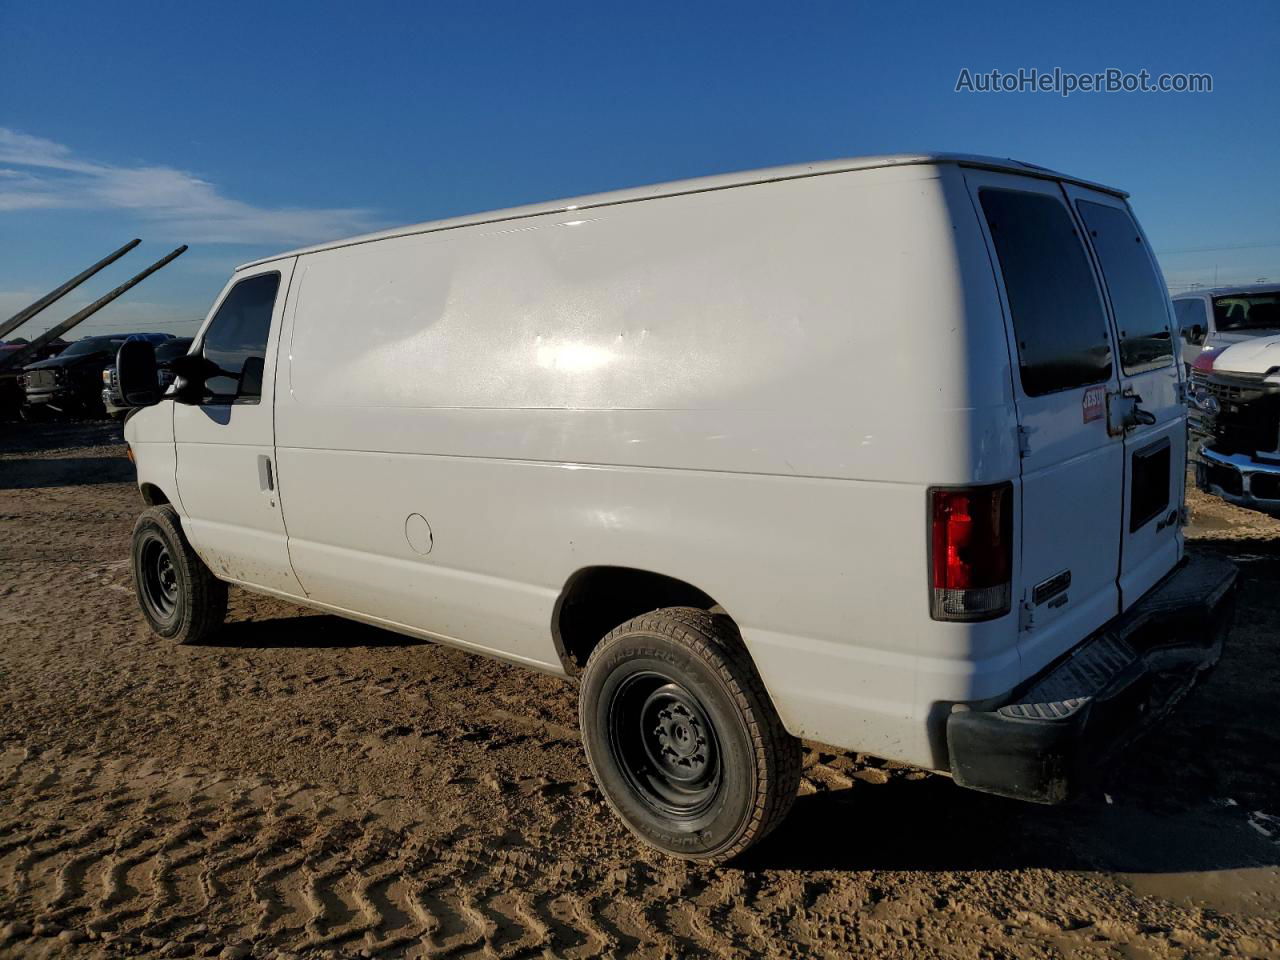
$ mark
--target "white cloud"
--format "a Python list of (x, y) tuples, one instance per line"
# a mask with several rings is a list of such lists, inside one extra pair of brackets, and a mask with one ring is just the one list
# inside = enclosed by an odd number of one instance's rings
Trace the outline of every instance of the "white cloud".
[(67, 146), (0, 126), (0, 163), (10, 166), (0, 168), (0, 212), (44, 208), (125, 211), (164, 228), (167, 236), (183, 242), (292, 245), (312, 243), (367, 231), (376, 227), (371, 210), (356, 208), (263, 208), (224, 196), (215, 185), (187, 171), (155, 165), (117, 166), (77, 157)]
[(0, 168), (0, 212), (29, 209), (63, 207), (63, 201), (38, 177), (16, 170)]

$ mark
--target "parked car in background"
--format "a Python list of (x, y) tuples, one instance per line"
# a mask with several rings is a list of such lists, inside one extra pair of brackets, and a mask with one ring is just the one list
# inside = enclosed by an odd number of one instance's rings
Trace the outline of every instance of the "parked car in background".
[[(23, 338), (18, 338), (10, 341), (0, 341), (0, 360), (9, 355), (29, 346), (30, 341)], [(42, 360), (58, 354), (68, 346), (68, 342), (61, 339), (56, 339), (46, 344), (40, 349), (38, 359)]]
[[(175, 337), (157, 344), (155, 349), (158, 378), (161, 390), (166, 389), (173, 382), (174, 376), (170, 366), (173, 360), (186, 354), (192, 344), (192, 337)], [(114, 360), (102, 372), (102, 403), (108, 415), (117, 418), (122, 418), (130, 408), (120, 393), (117, 366)]]
[(119, 334), (86, 337), (73, 342), (58, 355), (24, 366), (19, 382), (24, 393), (22, 415), (29, 419), (45, 416), (50, 412), (71, 416), (98, 416), (104, 413), (101, 394), (102, 373), (108, 364), (113, 364), (120, 345), (133, 336), (157, 345), (171, 338), (170, 334), (156, 333)]
[[(8, 419), (18, 416), (23, 404), (24, 396), (21, 383), (22, 371), (18, 369), (8, 370), (0, 369), (0, 419)], [(28, 346), (30, 342), (22, 337), (14, 340), (0, 342), (0, 362)], [(37, 361), (59, 354), (69, 344), (61, 339), (56, 339), (40, 349)]]
[(1248, 339), (1280, 333), (1280, 284), (1224, 286), (1176, 294), (1172, 299), (1181, 340), (1182, 358), (1188, 372), (1197, 356), (1204, 350), (1219, 350)]
[(1280, 335), (1241, 342), (1213, 354), (1211, 363), (1193, 371), (1192, 406), (1203, 439), (1194, 455), (1197, 486), (1232, 503), (1280, 516)]
[(1099, 764), (1160, 715), (1217, 659), (1229, 624), (1234, 568), (1222, 559), (1183, 556), (1186, 411), (1170, 301), (1155, 260), (1122, 192), (1007, 159), (958, 156), (861, 158), (708, 178), (428, 223), (270, 257), (236, 270), (164, 393), (149, 344), (125, 343), (117, 359), (122, 395), (141, 408), (123, 427), (147, 507), (135, 525), (132, 561), (140, 609), (160, 638), (195, 643), (222, 624), (230, 583), (398, 631), (579, 678), (579, 715), (588, 762), (609, 804), (642, 840), (680, 857), (723, 862), (776, 827), (797, 794), (802, 737), (950, 774), (961, 786), (1041, 803), (1065, 801)]

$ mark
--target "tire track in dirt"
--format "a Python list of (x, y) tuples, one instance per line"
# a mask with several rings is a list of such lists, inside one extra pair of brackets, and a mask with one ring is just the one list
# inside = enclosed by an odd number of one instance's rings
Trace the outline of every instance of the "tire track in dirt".
[(168, 772), (152, 761), (44, 753), (12, 746), (0, 754), (1, 799), (10, 813), (0, 825), (0, 901), (51, 930), (72, 930), (104, 945), (119, 941), (156, 948), (197, 937), (204, 946), (247, 941), (261, 951), (281, 949), (319, 955), (365, 951), (380, 957), (596, 957), (638, 952), (651, 956), (723, 956), (746, 952), (770, 954), (767, 928), (745, 905), (736, 873), (708, 883), (686, 864), (657, 857), (621, 867), (616, 857), (619, 829), (595, 816), (565, 849), (547, 838), (571, 833), (573, 815), (592, 808), (589, 785), (557, 783), (545, 777), (511, 781), (491, 777), (490, 788), (516, 800), (512, 817), (500, 822), (470, 818), (466, 803), (477, 785), (460, 782), (457, 802), (432, 811), (431, 819), (309, 786), (233, 777), (191, 766)]
[[(39, 919), (46, 929), (73, 929), (105, 943), (129, 937), (156, 947), (207, 929), (217, 941), (312, 952), (367, 950), (379, 956), (537, 956), (550, 949), (563, 956), (600, 956), (614, 952), (623, 938), (605, 916), (610, 892), (602, 886), (585, 894), (563, 888), (563, 880), (581, 875), (580, 867), (545, 855), (510, 824), (458, 827), (447, 814), (433, 823), (374, 813), (358, 799), (301, 787), (232, 779), (194, 767), (167, 773), (148, 762), (105, 762), (11, 748), (0, 755), (0, 778), (9, 815), (0, 832), (0, 874), (4, 901)], [(546, 792), (540, 783), (521, 803), (536, 817)], [(492, 850), (495, 831), (516, 846)], [(522, 792), (516, 783), (499, 785), (514, 796)]]

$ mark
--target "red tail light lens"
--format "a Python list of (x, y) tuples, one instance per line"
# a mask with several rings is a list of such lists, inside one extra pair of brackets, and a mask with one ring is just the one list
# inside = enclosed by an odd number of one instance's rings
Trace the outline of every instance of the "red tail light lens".
[(993, 619), (1010, 612), (1012, 568), (1013, 494), (1011, 482), (992, 486), (930, 490), (931, 584), (931, 615), (935, 620), (968, 621)]

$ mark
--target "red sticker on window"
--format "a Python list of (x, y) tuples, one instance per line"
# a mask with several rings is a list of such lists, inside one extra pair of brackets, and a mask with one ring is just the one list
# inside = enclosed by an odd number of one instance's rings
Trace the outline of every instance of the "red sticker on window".
[(1087, 389), (1083, 396), (1083, 422), (1087, 423), (1103, 418), (1105, 411), (1105, 388), (1101, 386), (1094, 386)]

